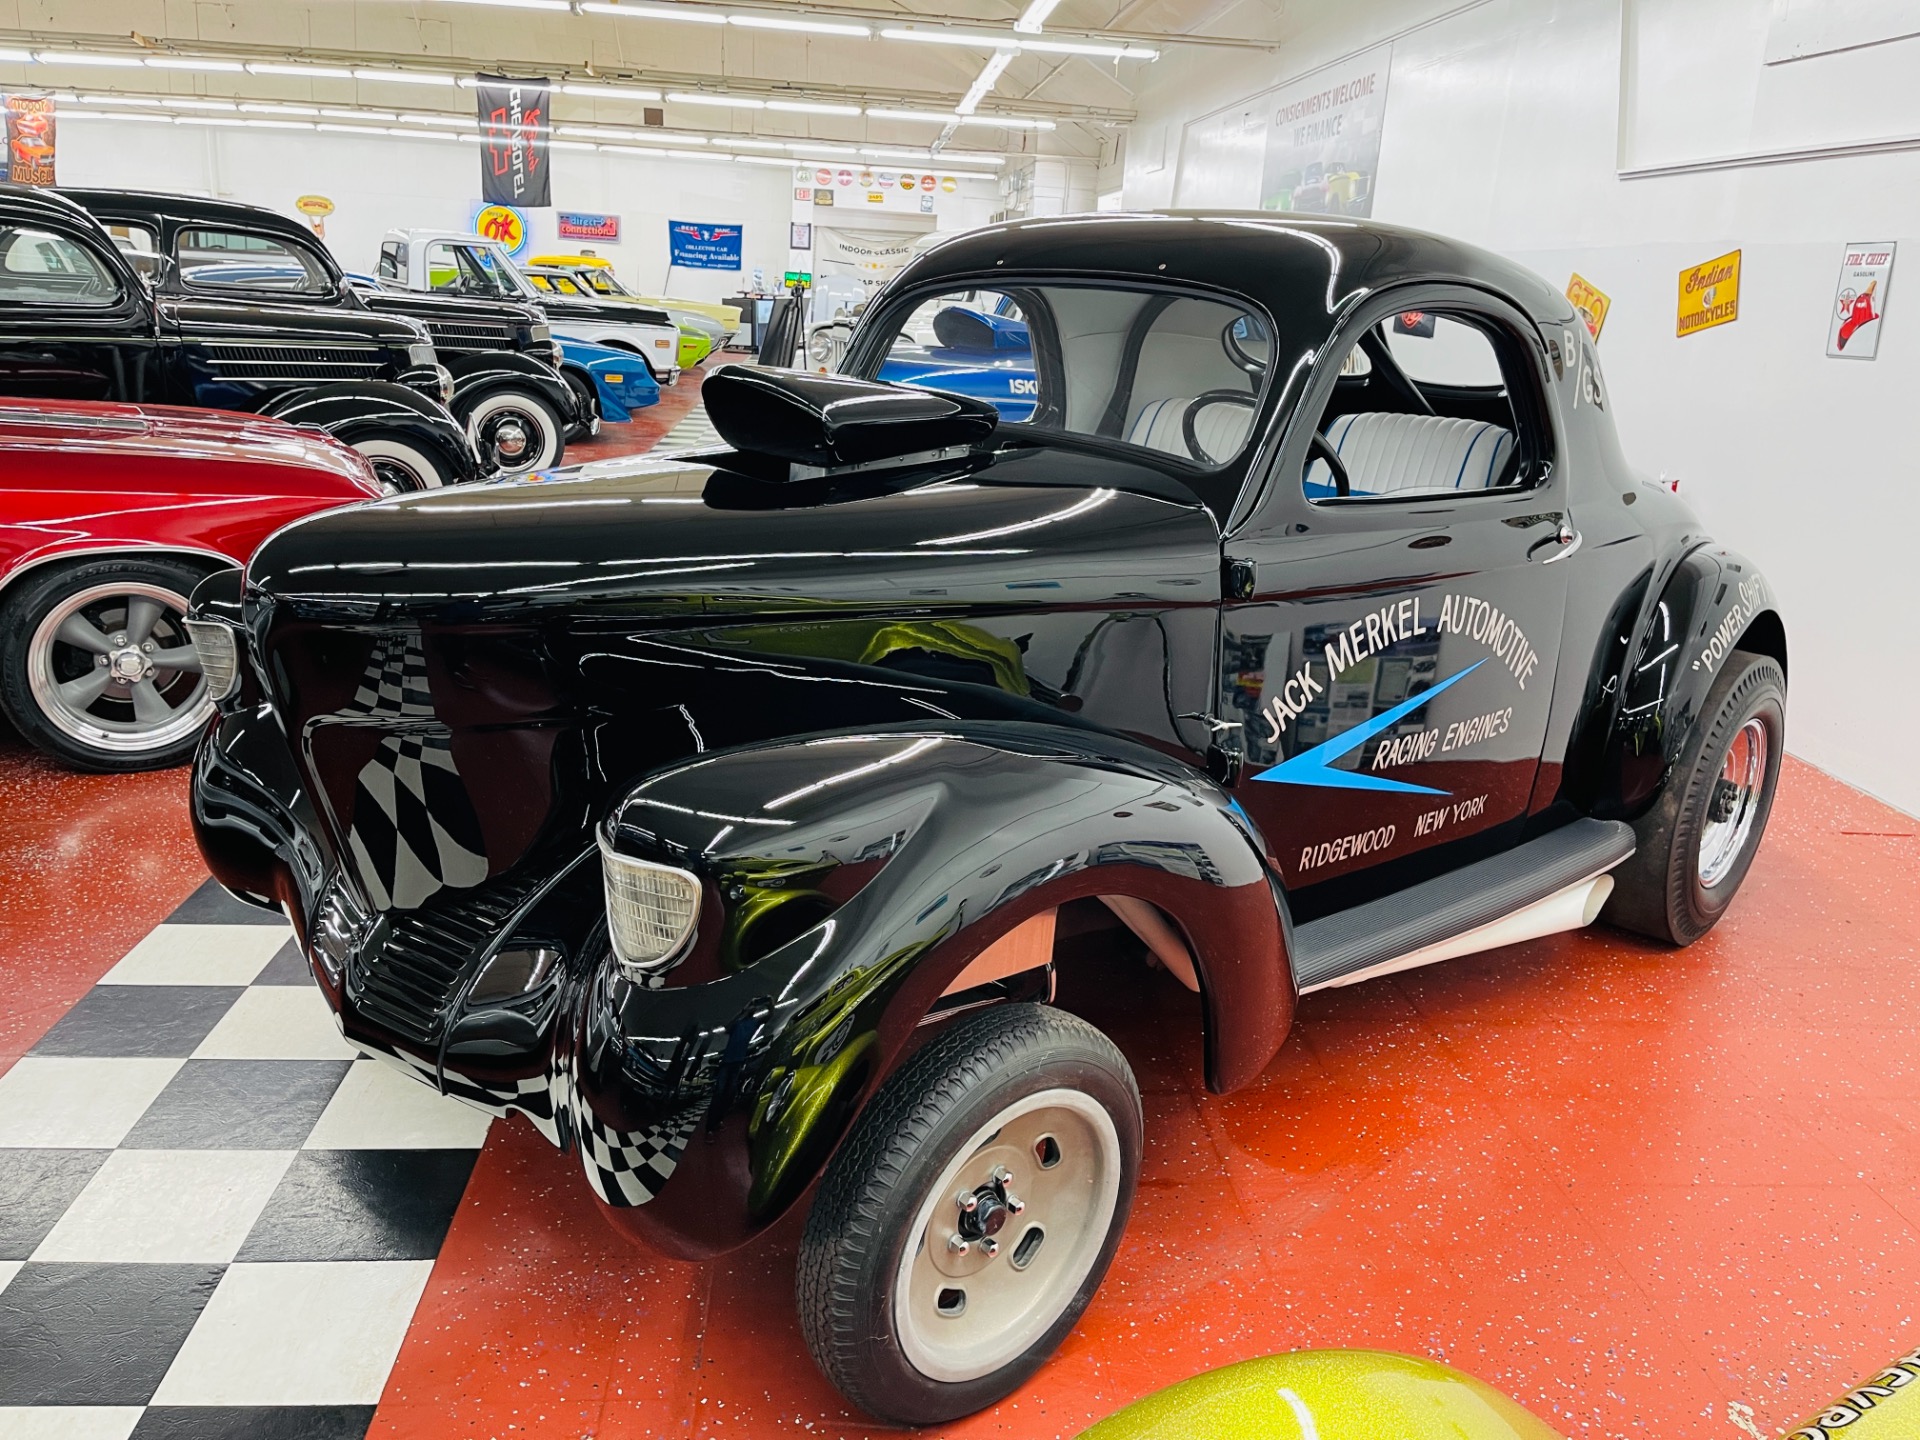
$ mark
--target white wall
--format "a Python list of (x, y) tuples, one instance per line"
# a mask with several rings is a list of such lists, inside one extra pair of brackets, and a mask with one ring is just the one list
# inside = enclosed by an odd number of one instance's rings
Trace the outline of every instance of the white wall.
[[(338, 208), (324, 221), (326, 243), (347, 270), (372, 271), (382, 234), (392, 227), (467, 227), (479, 192), (478, 146), (458, 142), (71, 120), (60, 125), (58, 171), (62, 185), (127, 187), (207, 194), (267, 206), (293, 217), (296, 197), (312, 193), (329, 197)], [(713, 301), (743, 290), (759, 266), (776, 288), (787, 266), (796, 171), (778, 166), (652, 159), (623, 155), (559, 151), (551, 154), (555, 209), (528, 211), (534, 233), (528, 255), (554, 250), (576, 251), (583, 242), (557, 240), (557, 210), (618, 214), (623, 228), (620, 243), (585, 242), (637, 290), (654, 294), (666, 286), (668, 220), (743, 225), (743, 271), (675, 269), (671, 287), (675, 296)], [(982, 223), (992, 208), (994, 184), (964, 180), (956, 193), (934, 192), (936, 222), (949, 228)], [(818, 218), (829, 222), (842, 211), (822, 208)]]
[[(1275, 56), (1225, 65), (1217, 54), (1169, 55), (1154, 66), (1129, 143), (1125, 189), (1129, 207), (1171, 202), (1185, 127), (1279, 82), (1390, 38), (1395, 47), (1374, 217), (1462, 237), (1516, 257), (1560, 287), (1574, 269), (1613, 297), (1599, 349), (1626, 451), (1647, 473), (1674, 476), (1715, 535), (1751, 556), (1775, 583), (1788, 629), (1792, 696), (1789, 741), (1795, 753), (1912, 813), (1920, 813), (1920, 749), (1906, 742), (1907, 721), (1920, 712), (1920, 646), (1915, 640), (1920, 554), (1920, 148), (1622, 178), (1624, 168), (1700, 164), (1747, 152), (1837, 145), (1920, 132), (1920, 38), (1765, 66), (1773, 0), (1483, 0), (1476, 4), (1373, 0), (1365, 6), (1331, 5)], [(1827, 323), (1844, 242), (1892, 239), (1900, 244), (1877, 361), (1825, 358)], [(1745, 259), (1738, 321), (1679, 340), (1674, 334), (1677, 275), (1684, 268), (1739, 247)], [(1201, 195), (1181, 183), (1187, 204), (1255, 204), (1256, 165)]]

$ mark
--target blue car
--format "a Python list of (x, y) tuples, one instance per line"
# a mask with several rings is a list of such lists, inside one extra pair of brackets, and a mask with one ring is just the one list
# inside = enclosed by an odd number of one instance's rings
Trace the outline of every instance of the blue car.
[(876, 379), (961, 394), (993, 404), (1007, 422), (1029, 420), (1037, 403), (1038, 389), (1027, 322), (1009, 316), (986, 313), (950, 305), (937, 312), (932, 323), (936, 345), (895, 344)]
[(590, 382), (601, 420), (621, 424), (632, 419), (632, 412), (658, 404), (660, 397), (659, 387), (649, 371), (644, 358), (632, 352), (556, 335), (562, 354), (561, 374), (584, 396), (584, 383)]

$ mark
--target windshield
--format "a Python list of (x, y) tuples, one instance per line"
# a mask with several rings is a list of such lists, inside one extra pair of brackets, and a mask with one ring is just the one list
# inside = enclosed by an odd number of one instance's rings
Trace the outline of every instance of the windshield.
[(1250, 310), (1228, 300), (1175, 291), (1078, 285), (1042, 285), (993, 290), (956, 288), (906, 302), (874, 320), (891, 339), (863, 377), (964, 394), (995, 404), (1003, 420), (1114, 440), (1154, 450), (1208, 470), (1226, 466), (1247, 448), (1273, 349), (1267, 324)]
[(464, 294), (501, 295), (517, 298), (538, 298), (534, 288), (503, 253), (478, 240), (471, 242), (436, 241), (427, 247), (426, 256), (429, 284), (432, 289)]

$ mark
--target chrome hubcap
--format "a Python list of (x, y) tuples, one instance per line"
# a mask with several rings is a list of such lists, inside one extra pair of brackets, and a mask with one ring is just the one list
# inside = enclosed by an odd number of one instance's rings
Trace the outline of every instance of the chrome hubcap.
[(1753, 832), (1768, 764), (1768, 734), (1763, 722), (1756, 717), (1747, 720), (1730, 745), (1709, 799), (1707, 818), (1700, 837), (1696, 872), (1703, 887), (1710, 889), (1725, 879), (1743, 852)]
[(88, 587), (55, 606), (37, 626), (28, 644), (28, 685), (43, 716), (62, 733), (92, 748), (123, 754), (163, 749), (198, 731), (212, 710), (199, 659), (184, 628), (186, 598), (158, 586), (129, 583)]
[(973, 1379), (1003, 1367), (1031, 1347), (1072, 1303), (1103, 1248), (1118, 1200), (1121, 1166), (1119, 1135), (1104, 1107), (1079, 1091), (1051, 1090), (1023, 1098), (1005, 1109), (963, 1146), (922, 1205), (894, 1284), (895, 1328), (906, 1358), (923, 1374), (946, 1383)]
[(497, 456), (504, 462), (515, 462), (525, 455), (529, 442), (526, 430), (519, 422), (510, 420), (501, 423), (494, 431), (494, 448)]

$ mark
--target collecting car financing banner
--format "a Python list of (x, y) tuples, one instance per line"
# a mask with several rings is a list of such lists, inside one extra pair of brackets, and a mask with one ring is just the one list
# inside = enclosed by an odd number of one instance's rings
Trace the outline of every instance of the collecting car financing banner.
[(1270, 117), (1260, 195), (1262, 209), (1370, 217), (1386, 106), (1391, 45), (1385, 45), (1270, 92), (1262, 99)]
[(478, 116), (484, 135), (481, 158), (482, 197), (486, 203), (522, 207), (545, 207), (551, 204), (548, 142), (550, 82), (543, 80), (516, 80), (495, 76), (478, 76), (477, 85)]
[(717, 225), (669, 221), (670, 263), (672, 267), (728, 270), (739, 271), (742, 267), (743, 227), (736, 225)]
[(4, 99), (4, 135), (7, 147), (6, 176), (12, 183), (48, 187), (55, 185), (55, 130), (54, 99), (44, 96), (7, 95)]

